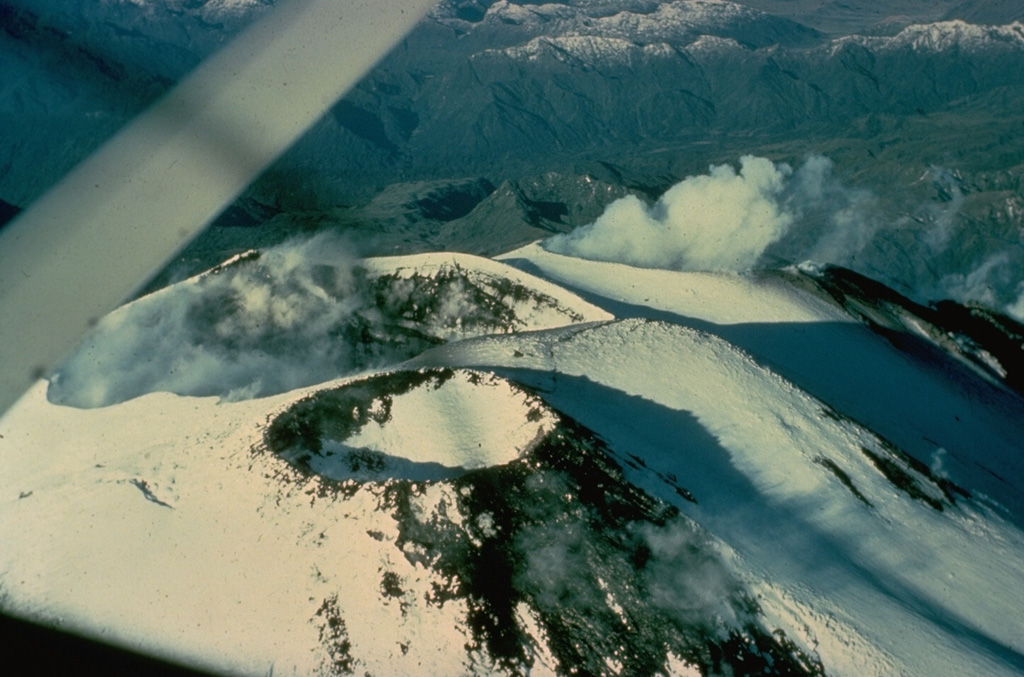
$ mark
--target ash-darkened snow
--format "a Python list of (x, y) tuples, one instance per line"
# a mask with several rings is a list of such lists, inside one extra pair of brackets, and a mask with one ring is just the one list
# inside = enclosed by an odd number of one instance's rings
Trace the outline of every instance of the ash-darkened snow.
[(537, 280), (532, 285), (528, 276), (497, 276), (485, 270), (462, 269), (458, 256), (417, 267), (415, 262), (356, 262), (339, 238), (324, 235), (299, 243), (288, 243), (266, 251), (245, 253), (203, 274), (137, 300), (106, 317), (85, 344), (55, 372), (49, 391), (51, 401), (83, 407), (109, 405), (153, 391), (234, 399), (278, 393), (347, 374), (402, 361), (446, 340), (582, 321), (597, 310), (584, 303), (565, 305)]
[[(1024, 145), (1024, 25), (1008, 3), (667, 0), (447, 0), (137, 296), (97, 323), (94, 333), (0, 421), (0, 609), (38, 621), (222, 673), (353, 675), (1021, 675), (1024, 666), (1024, 376)], [(274, 2), (135, 0), (74, 8), (55, 2), (0, 6), (0, 206), (13, 215)]]
[[(263, 398), (176, 396), (148, 383), (146, 393), (87, 410), (54, 403), (42, 382), (3, 421), (3, 537), (12, 545), (0, 562), (7, 609), (213, 668), (257, 674), (285, 666), (302, 673), (609, 674), (887, 674), (902, 672), (1012, 674), (1021, 668), (1019, 602), (1024, 512), (1018, 493), (1024, 403), (997, 371), (971, 368), (994, 334), (970, 329), (947, 340), (935, 318), (883, 287), (809, 269), (757, 273), (668, 271), (566, 257), (533, 245), (496, 260), (441, 254), (364, 260), (359, 284), (373, 290), (385, 279), (389, 305), (412, 308), (456, 279), (489, 328), (443, 333), (387, 365), (344, 378), (325, 372), (321, 383)], [(168, 296), (239, 271), (268, 276), (265, 259), (250, 256), (154, 294)], [(387, 321), (424, 331), (424, 317), (393, 312)]]
[[(589, 430), (551, 410), (541, 399), (491, 375), (446, 370), (390, 373), (311, 395), (272, 420), (255, 454), (277, 454), (295, 468), (278, 475), (286, 487), (294, 484), (343, 511), (345, 502), (360, 491), (369, 493), (395, 522), (397, 537), (379, 539), (410, 562), (436, 575), (438, 580), (422, 598), (405, 589), (404, 576), (388, 569), (381, 572), (381, 603), (397, 604), (403, 616), (414, 615), (420, 605), (442, 607), (463, 601), (468, 653), (475, 669), (523, 675), (533, 669), (586, 674), (652, 674), (683, 665), (702, 672), (823, 674), (819, 659), (798, 649), (781, 630), (763, 627), (756, 602), (720, 559), (712, 539), (678, 511), (627, 482), (610, 449)], [(370, 447), (352, 447), (351, 439), (366, 427), (381, 428), (378, 440), (387, 440), (389, 427), (402, 427), (401, 401), (421, 390), (438, 399), (446, 389), (466, 389), (467, 402), (496, 396), (511, 397), (525, 415), (528, 434), (520, 439), (469, 435), (430, 454), (438, 428), (422, 420), (411, 429), (424, 437)], [(422, 458), (417, 466), (395, 464), (388, 454), (398, 452)], [(359, 624), (359, 611), (336, 608), (337, 618)], [(448, 471), (448, 478), (429, 477), (431, 463)], [(348, 644), (344, 652), (353, 667), (359, 663)]]

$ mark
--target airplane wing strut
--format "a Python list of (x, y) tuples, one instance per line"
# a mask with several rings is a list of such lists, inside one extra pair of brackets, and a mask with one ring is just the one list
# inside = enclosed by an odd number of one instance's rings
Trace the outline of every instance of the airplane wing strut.
[(0, 415), (68, 353), (94, 324), (117, 306), (188, 243), (392, 48), (434, 4), (434, 0), (287, 0), (204, 63), (0, 231)]

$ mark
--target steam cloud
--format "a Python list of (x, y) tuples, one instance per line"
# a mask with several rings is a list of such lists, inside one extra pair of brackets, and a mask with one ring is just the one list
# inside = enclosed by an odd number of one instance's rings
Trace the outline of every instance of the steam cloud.
[(807, 260), (846, 266), (880, 280), (921, 301), (949, 298), (962, 302), (978, 302), (1024, 320), (1024, 252), (1005, 249), (989, 251), (966, 235), (958, 214), (965, 200), (952, 173), (932, 167), (927, 174), (946, 200), (912, 207), (913, 215), (887, 216), (872, 192), (846, 186), (833, 175), (833, 162), (822, 156), (811, 156), (797, 169), (749, 155), (741, 159), (738, 171), (729, 165), (712, 166), (706, 175), (686, 177), (650, 206), (630, 195), (615, 202), (593, 223), (547, 240), (544, 247), (553, 252), (594, 260), (619, 262), (641, 267), (691, 271), (742, 271)]
[(776, 166), (767, 159), (744, 156), (739, 174), (729, 165), (713, 166), (709, 175), (690, 177), (670, 189), (650, 208), (634, 196), (628, 196), (613, 203), (594, 223), (550, 239), (546, 245), (551, 251), (597, 260), (622, 262), (644, 267), (684, 270), (740, 270), (752, 268), (768, 246), (781, 238), (791, 226), (793, 217), (779, 201), (792, 170), (786, 165)]
[(690, 176), (670, 189), (650, 208), (633, 195), (614, 202), (596, 222), (548, 240), (545, 246), (552, 251), (594, 260), (615, 261), (643, 267), (693, 271), (746, 271), (762, 265), (766, 259), (797, 256), (802, 259), (843, 263), (864, 249), (881, 227), (876, 202), (868, 191), (848, 189), (832, 177), (833, 162), (821, 156), (812, 156), (798, 169), (763, 158), (743, 156), (739, 171), (728, 165), (711, 166), (709, 175)]
[(745, 620), (742, 603), (744, 590), (722, 561), (711, 540), (695, 525), (684, 518), (672, 520), (662, 525), (646, 522), (634, 522), (628, 528), (642, 557), (623, 549), (624, 541), (612, 546), (590, 527), (585, 516), (575, 515), (555, 500), (545, 500), (561, 488), (566, 496), (572, 490), (553, 473), (530, 478), (529, 483), (538, 492), (531, 495), (532, 504), (527, 509), (538, 522), (524, 529), (517, 535), (516, 546), (523, 556), (523, 567), (518, 573), (516, 584), (531, 597), (545, 613), (559, 613), (559, 609), (570, 608), (596, 625), (616, 605), (625, 608), (634, 619), (657, 612), (688, 627), (713, 628), (738, 625)]
[(280, 391), (309, 384), (315, 373), (324, 381), (353, 365), (345, 343), (331, 340), (331, 329), (344, 324), (362, 304), (354, 283), (353, 260), (340, 242), (321, 237), (302, 244), (287, 244), (268, 251), (257, 261), (244, 262), (171, 286), (120, 308), (103, 319), (84, 345), (55, 372), (48, 391), (50, 401), (82, 407), (106, 406), (157, 390), (200, 396), (221, 395), (234, 399)]
[(669, 611), (685, 624), (696, 624), (713, 619), (713, 624), (723, 621), (729, 624), (737, 624), (740, 619), (734, 601), (740, 598), (742, 589), (720, 560), (709, 539), (686, 522), (678, 521), (659, 528), (651, 524), (640, 525), (638, 530), (650, 549), (651, 556), (644, 572), (653, 603)]
[[(322, 382), (350, 373), (406, 359), (441, 341), (473, 331), (487, 331), (495, 320), (472, 301), (470, 284), (455, 276), (424, 291), (411, 279), (387, 279), (385, 285), (367, 277), (357, 265), (350, 245), (335, 236), (321, 235), (304, 242), (289, 243), (264, 251), (257, 260), (241, 261), (172, 286), (123, 306), (103, 319), (79, 350), (55, 370), (47, 393), (51, 402), (81, 407), (107, 406), (158, 390), (196, 396), (218, 396), (232, 400), (268, 395)], [(409, 308), (418, 309), (424, 317), (411, 316)]]

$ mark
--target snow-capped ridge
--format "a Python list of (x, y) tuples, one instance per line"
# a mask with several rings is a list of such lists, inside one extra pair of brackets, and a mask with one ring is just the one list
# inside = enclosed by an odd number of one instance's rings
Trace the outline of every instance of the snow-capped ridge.
[(623, 65), (633, 66), (645, 59), (656, 58), (668, 58), (679, 55), (673, 47), (665, 43), (650, 43), (641, 45), (623, 38), (586, 35), (567, 35), (553, 37), (543, 36), (531, 39), (527, 44), (503, 49), (496, 52), (514, 60), (534, 61), (545, 57), (573, 64), (588, 66)]
[(914, 24), (904, 29), (892, 39), (892, 46), (910, 46), (916, 49), (938, 51), (948, 49), (956, 45), (963, 47), (975, 48), (1000, 46), (1017, 49), (1024, 47), (1024, 25), (1019, 22), (1000, 26), (987, 26), (971, 24), (961, 20), (954, 20), (929, 24)]
[[(794, 294), (792, 290), (756, 274), (731, 272), (686, 272), (634, 267), (627, 264), (605, 261), (587, 261), (550, 251), (541, 243), (533, 243), (497, 257), (511, 265), (529, 266), (552, 280), (634, 307), (647, 307), (722, 325), (754, 322), (775, 323), (851, 322), (850, 318), (832, 308), (827, 303), (803, 294)], [(622, 279), (634, 280), (634, 284), (627, 287), (621, 284)], [(716, 299), (716, 303), (708, 303), (708, 299)]]
[(680, 33), (697, 31), (703, 28), (728, 26), (741, 18), (747, 19), (765, 16), (765, 14), (742, 5), (722, 0), (700, 0), (682, 1), (678, 0), (661, 4), (653, 13), (638, 13), (625, 11), (604, 20), (601, 25), (602, 29), (640, 36), (661, 35), (676, 32)]
[(546, 23), (556, 19), (565, 20), (576, 16), (576, 10), (564, 4), (556, 3), (522, 5), (506, 0), (498, 0), (487, 9), (484, 20), (517, 25)]
[(928, 355), (921, 346), (902, 338), (902, 334), (920, 338), (929, 346), (967, 367), (986, 380), (1001, 387), (1024, 394), (1024, 375), (1019, 369), (1024, 353), (1024, 325), (1009, 316), (977, 306), (965, 305), (948, 300), (935, 302), (927, 306), (916, 303), (882, 284), (841, 267), (815, 264), (802, 264), (790, 272), (807, 276), (848, 313), (914, 355)]
[(975, 51), (982, 50), (1011, 50), (1018, 51), (1024, 49), (1024, 24), (1016, 21), (1010, 24), (993, 26), (973, 24), (958, 19), (925, 24), (911, 24), (892, 37), (863, 36), (857, 35), (843, 37), (832, 42), (831, 50), (834, 54), (846, 43), (858, 44), (873, 50), (881, 51), (903, 49), (911, 49), (922, 52), (942, 52), (956, 48)]
[(722, 0), (679, 0), (625, 7), (612, 11), (603, 5), (518, 5), (501, 0), (489, 8), (481, 24), (487, 26), (513, 25), (535, 38), (542, 37), (590, 36), (600, 38), (615, 38), (639, 44), (665, 43), (678, 47), (691, 43), (701, 35), (716, 34), (725, 36), (742, 35), (755, 42), (764, 42), (751, 27), (767, 21), (771, 32), (799, 42), (815, 38), (816, 34), (807, 28), (742, 5)]
[(747, 49), (738, 42), (732, 38), (709, 35), (702, 35), (684, 48), (686, 52), (693, 55), (717, 54)]

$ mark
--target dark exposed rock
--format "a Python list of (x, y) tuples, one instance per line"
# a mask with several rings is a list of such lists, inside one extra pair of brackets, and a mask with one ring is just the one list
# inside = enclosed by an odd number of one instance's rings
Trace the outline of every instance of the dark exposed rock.
[[(611, 449), (591, 431), (557, 412), (557, 424), (516, 460), (432, 482), (382, 477), (366, 482), (337, 481), (293, 464), (299, 473), (280, 480), (300, 483), (321, 499), (344, 502), (362, 490), (376, 495), (380, 510), (390, 513), (399, 530), (393, 545), (408, 560), (438, 576), (431, 592), (422, 601), (406, 595), (400, 575), (382, 570), (379, 594), (383, 605), (397, 600), (405, 614), (415, 604), (443, 606), (457, 600), (464, 602), (468, 654), (486, 656), (502, 674), (527, 674), (534, 665), (539, 645), (553, 656), (558, 674), (663, 674), (670, 660), (682, 661), (707, 674), (824, 675), (822, 664), (779, 631), (766, 628), (758, 618), (759, 607), (727, 569), (709, 537), (678, 510), (628, 482)], [(447, 370), (388, 374), (370, 379), (353, 390), (324, 391), (298, 403), (267, 426), (264, 444), (253, 452), (283, 454), (292, 464), (298, 447), (316, 453), (326, 438), (337, 439), (361, 424), (359, 394), (385, 399), (457, 374)], [(335, 663), (334, 673), (343, 674), (352, 666), (337, 600), (327, 599), (317, 614), (324, 644)], [(434, 509), (425, 512), (420, 501), (432, 484), (448, 488)], [(523, 614), (532, 615), (542, 632), (531, 630)]]

